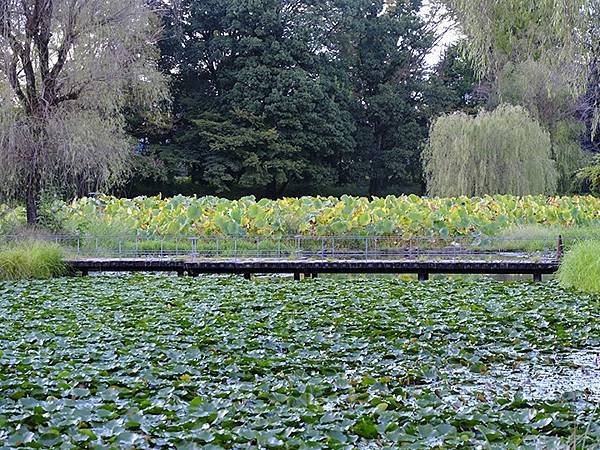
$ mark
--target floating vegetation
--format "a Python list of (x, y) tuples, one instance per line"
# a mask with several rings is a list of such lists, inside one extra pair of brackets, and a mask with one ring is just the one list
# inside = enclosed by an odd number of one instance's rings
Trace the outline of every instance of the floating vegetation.
[[(115, 448), (406, 448), (593, 448), (600, 440), (600, 413), (597, 409), (598, 370), (594, 359), (600, 344), (600, 298), (563, 290), (554, 282), (537, 284), (442, 280), (422, 284), (386, 278), (320, 279), (297, 282), (275, 277), (248, 281), (234, 277), (183, 278), (135, 275), (0, 283), (0, 427), (0, 446)], [(561, 383), (544, 386), (540, 381), (552, 372)]]

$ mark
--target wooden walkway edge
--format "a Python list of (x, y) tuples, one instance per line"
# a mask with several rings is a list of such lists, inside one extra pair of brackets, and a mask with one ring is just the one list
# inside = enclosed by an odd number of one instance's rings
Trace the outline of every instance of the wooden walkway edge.
[(543, 260), (488, 260), (478, 259), (418, 260), (404, 259), (372, 260), (276, 259), (188, 259), (166, 258), (83, 258), (66, 261), (73, 272), (86, 275), (92, 272), (175, 272), (180, 275), (219, 274), (239, 274), (249, 277), (253, 274), (266, 274), (281, 273), (294, 274), (298, 279), (302, 273), (306, 276), (315, 276), (319, 274), (358, 274), (418, 274), (420, 280), (427, 280), (430, 274), (532, 274), (535, 281), (540, 281), (543, 274), (552, 274), (558, 270), (559, 262), (553, 259)]

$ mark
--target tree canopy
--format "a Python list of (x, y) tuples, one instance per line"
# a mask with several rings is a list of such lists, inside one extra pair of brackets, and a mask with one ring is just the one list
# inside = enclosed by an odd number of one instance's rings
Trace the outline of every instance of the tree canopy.
[(435, 36), (426, 18), (421, 16), (421, 1), (393, 2), (358, 0), (263, 0), (256, 2), (241, 0), (183, 0), (174, 4), (164, 3), (165, 38), (161, 44), (163, 72), (173, 75), (175, 123), (168, 136), (156, 136), (156, 140), (169, 141), (172, 152), (178, 156), (195, 182), (221, 194), (236, 192), (278, 197), (292, 186), (318, 187), (360, 183), (371, 194), (383, 193), (390, 184), (420, 183), (419, 151), (426, 137), (431, 114), (436, 114), (438, 105), (427, 106), (425, 93), (433, 89), (424, 60), (435, 43)]
[(492, 109), (502, 102), (524, 106), (535, 119), (550, 133), (554, 159), (559, 172), (558, 192), (567, 193), (574, 189), (575, 174), (588, 159), (584, 151), (594, 150), (600, 108), (596, 102), (594, 76), (600, 40), (598, 21), (600, 17), (600, 3), (595, 0), (575, 0), (568, 2), (557, 0), (544, 0), (537, 2), (514, 0), (499, 2), (492, 0), (442, 0), (452, 13), (461, 31), (465, 36), (464, 42), (467, 55), (477, 70), (482, 84), (486, 86), (488, 94), (487, 108)]
[[(34, 222), (40, 197), (46, 191), (70, 197), (121, 183), (126, 194), (181, 192), (235, 197), (249, 194), (271, 197), (304, 194), (355, 194), (379, 196), (389, 193), (423, 192), (425, 179), (434, 173), (422, 165), (432, 163), (429, 151), (437, 145), (435, 132), (446, 122), (462, 127), (470, 140), (490, 130), (483, 123), (528, 123), (525, 129), (534, 134), (534, 122), (542, 131), (538, 143), (550, 139), (548, 147), (556, 174), (555, 190), (564, 194), (577, 188), (575, 175), (598, 148), (598, 21), (600, 6), (596, 0), (559, 1), (422, 0), (162, 0), (6, 0), (0, 10), (0, 157), (8, 163), (0, 171), (0, 194), (27, 202), (30, 220)], [(436, 64), (427, 63), (445, 28), (442, 6), (450, 13), (464, 36), (444, 51)], [(550, 181), (546, 159), (531, 158)], [(506, 154), (497, 149), (498, 171)], [(483, 180), (479, 185), (500, 189)], [(531, 189), (507, 183), (511, 189)], [(170, 114), (163, 114), (171, 97)]]

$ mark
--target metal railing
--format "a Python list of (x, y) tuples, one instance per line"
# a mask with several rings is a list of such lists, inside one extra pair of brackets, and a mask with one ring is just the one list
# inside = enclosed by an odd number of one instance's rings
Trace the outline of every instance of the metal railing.
[[(35, 236), (36, 240), (54, 242), (63, 248), (67, 256), (83, 258), (129, 258), (133, 257), (174, 258), (275, 258), (298, 259), (302, 258), (321, 259), (422, 259), (492, 258), (530, 258), (561, 259), (564, 243), (561, 237), (549, 239), (509, 239), (489, 237), (447, 237), (359, 236), (286, 236), (276, 237), (254, 236), (200, 236), (82, 235), (45, 235)], [(19, 235), (0, 235), (0, 244), (11, 245), (18, 241), (30, 239)]]

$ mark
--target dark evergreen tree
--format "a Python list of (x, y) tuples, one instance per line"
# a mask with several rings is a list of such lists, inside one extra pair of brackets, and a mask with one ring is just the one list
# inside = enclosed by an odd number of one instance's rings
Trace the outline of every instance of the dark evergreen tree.
[[(182, 20), (171, 22), (170, 37), (163, 48), (165, 69), (173, 73), (176, 79), (176, 114), (180, 119), (175, 130), (177, 142), (183, 147), (183, 156), (190, 160), (193, 177), (223, 191), (243, 179), (242, 187), (265, 189), (264, 194), (278, 197), (289, 182), (302, 180), (310, 183), (331, 184), (337, 181), (337, 161), (354, 150), (352, 137), (353, 125), (350, 115), (335, 102), (336, 92), (319, 72), (324, 60), (315, 47), (318, 41), (311, 29), (315, 15), (322, 14), (322, 5), (315, 1), (296, 1), (266, 0), (251, 2), (244, 0), (212, 0), (207, 2), (187, 1), (177, 13)], [(215, 131), (221, 122), (231, 132), (229, 125), (238, 124), (241, 116), (254, 118), (235, 130), (236, 144), (215, 154)], [(273, 133), (277, 150), (267, 147), (259, 150), (255, 138), (263, 132)], [(239, 167), (240, 161), (259, 160), (262, 168), (250, 178), (241, 174), (248, 172)], [(220, 146), (228, 137), (223, 135)], [(210, 142), (202, 139), (212, 136)]]
[(471, 115), (476, 114), (478, 110), (488, 99), (481, 96), (482, 87), (471, 64), (464, 55), (459, 44), (454, 44), (446, 49), (440, 62), (435, 66), (434, 71), (428, 81), (425, 100), (427, 107), (427, 115), (434, 118), (440, 114), (461, 111)]
[(420, 181), (420, 155), (431, 117), (464, 100), (463, 88), (433, 81), (423, 60), (432, 47), (433, 38), (420, 14), (421, 1), (345, 0), (182, 0), (162, 3), (165, 36), (161, 44), (161, 69), (172, 76), (173, 108), (173, 126), (167, 135), (155, 136), (162, 155), (169, 156), (168, 173), (173, 174), (183, 168), (202, 191), (231, 195), (248, 193), (277, 197), (292, 185), (296, 193), (316, 194), (331, 186), (353, 184), (374, 195), (389, 192), (392, 185), (404, 185)]
[(419, 156), (423, 141), (426, 137), (428, 120), (423, 113), (423, 92), (425, 84), (425, 67), (424, 58), (431, 49), (432, 39), (419, 15), (421, 1), (393, 2), (357, 0), (353, 4), (345, 25), (337, 34), (337, 45), (339, 53), (338, 67), (341, 73), (347, 72), (346, 78), (352, 89), (353, 101), (352, 113), (357, 130), (355, 135), (357, 146), (352, 167), (351, 177), (361, 174), (368, 183), (368, 194), (375, 195), (384, 192), (389, 184), (416, 182), (420, 177)]

